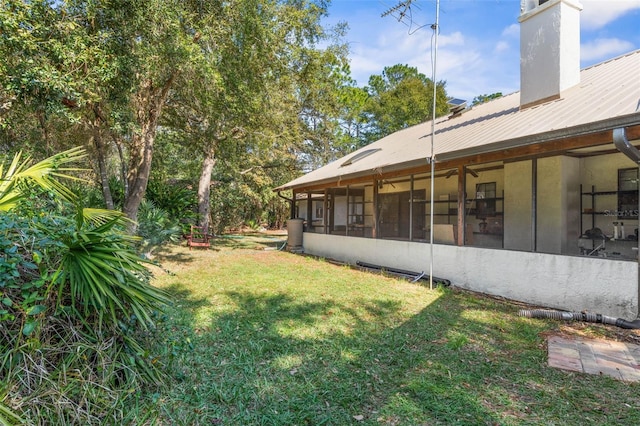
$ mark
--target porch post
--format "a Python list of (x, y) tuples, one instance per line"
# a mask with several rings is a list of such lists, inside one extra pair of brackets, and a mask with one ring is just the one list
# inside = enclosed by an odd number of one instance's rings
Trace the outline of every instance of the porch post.
[(373, 181), (373, 221), (372, 238), (377, 238), (378, 218), (378, 181), (374, 176)]
[(312, 195), (310, 191), (307, 191), (307, 212), (306, 216), (307, 226), (307, 231), (310, 232), (314, 232), (314, 229), (312, 228), (313, 216), (312, 217), (313, 210), (313, 206)]
[(328, 233), (328, 213), (329, 215), (328, 208), (328, 188), (324, 189), (323, 210), (323, 233), (326, 234)]
[(351, 207), (350, 200), (349, 185), (347, 185), (346, 188), (347, 211), (346, 215), (347, 215), (346, 219), (345, 236), (349, 236), (349, 231), (350, 225), (349, 221), (351, 216), (350, 217)]
[(458, 168), (458, 183), (457, 208), (458, 212), (457, 225), (458, 232), (457, 233), (457, 246), (464, 246), (466, 239), (465, 195), (466, 183), (466, 167), (461, 164)]
[(293, 193), (292, 198), (291, 205), (290, 218), (292, 219), (298, 217), (298, 206), (296, 201), (297, 199), (297, 193), (294, 189), (292, 192)]
[(410, 184), (409, 207), (409, 241), (413, 241), (413, 223), (414, 219), (413, 215), (414, 199), (414, 176), (413, 173), (410, 177)]

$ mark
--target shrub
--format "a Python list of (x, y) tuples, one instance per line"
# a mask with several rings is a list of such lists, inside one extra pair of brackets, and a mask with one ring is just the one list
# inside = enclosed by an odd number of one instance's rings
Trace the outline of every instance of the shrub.
[[(0, 420), (12, 418), (7, 408), (19, 409), (25, 418), (48, 424), (97, 424), (109, 419), (110, 423), (117, 423), (126, 416), (126, 400), (131, 397), (130, 390), (161, 382), (162, 376), (146, 347), (154, 335), (154, 326), (167, 299), (164, 293), (150, 284), (151, 275), (135, 248), (141, 239), (125, 234), (127, 219), (119, 212), (96, 209), (83, 209), (74, 204), (74, 195), (57, 183), (51, 184), (50, 174), (71, 159), (78, 160), (78, 155), (38, 163), (39, 170), (50, 170), (37, 175), (25, 163), (18, 167), (10, 167), (5, 175), (9, 179), (0, 186), (0, 208), (7, 212), (0, 215), (0, 381), (7, 386), (0, 389)], [(35, 183), (48, 192), (35, 194), (31, 189)], [(40, 208), (47, 204), (47, 214)], [(30, 177), (34, 173), (40, 181)]]
[(170, 217), (168, 212), (163, 209), (156, 207), (152, 201), (143, 200), (140, 206), (138, 217), (138, 228), (137, 232), (141, 239), (138, 245), (141, 252), (148, 258), (151, 256), (153, 250), (162, 244), (168, 242), (177, 242), (182, 237), (183, 231), (177, 220)]

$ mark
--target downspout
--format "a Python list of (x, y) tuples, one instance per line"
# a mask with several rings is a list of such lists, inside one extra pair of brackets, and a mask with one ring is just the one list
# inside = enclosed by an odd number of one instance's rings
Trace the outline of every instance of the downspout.
[(533, 253), (537, 252), (537, 201), (538, 203), (537, 194), (537, 158), (533, 158), (532, 161), (531, 200), (532, 204), (531, 217), (531, 247)]
[[(634, 162), (640, 167), (640, 150), (633, 146), (627, 138), (626, 135), (626, 131), (624, 127), (613, 129), (613, 141), (616, 148)], [(637, 257), (638, 265), (638, 301), (640, 304), (640, 250), (638, 250), (638, 259)], [(640, 213), (640, 184), (638, 197), (639, 203), (638, 210)], [(638, 226), (640, 229), (640, 214), (638, 220)], [(640, 312), (636, 313), (640, 315)], [(639, 175), (640, 173), (640, 168), (639, 169)]]
[(618, 128), (613, 130), (613, 142), (617, 149), (637, 164), (640, 165), (640, 151), (630, 143), (626, 136), (626, 132), (625, 128)]

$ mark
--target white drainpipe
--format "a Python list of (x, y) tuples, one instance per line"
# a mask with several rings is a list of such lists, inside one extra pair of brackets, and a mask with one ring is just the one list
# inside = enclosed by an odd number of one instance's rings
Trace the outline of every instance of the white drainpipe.
[[(633, 161), (640, 167), (640, 151), (630, 143), (626, 136), (626, 131), (624, 127), (620, 128), (613, 129), (613, 142), (617, 149)], [(639, 294), (640, 292), (640, 250), (638, 250), (638, 274)], [(639, 194), (639, 203), (638, 210), (640, 213), (640, 191)], [(638, 227), (640, 230), (640, 214), (638, 220)], [(639, 178), (640, 176), (640, 168), (639, 170)], [(639, 186), (639, 192), (640, 190), (640, 184)]]

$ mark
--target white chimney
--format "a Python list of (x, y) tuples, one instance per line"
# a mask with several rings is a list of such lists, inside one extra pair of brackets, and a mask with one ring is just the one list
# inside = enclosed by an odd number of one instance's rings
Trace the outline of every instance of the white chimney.
[(560, 98), (563, 91), (578, 84), (580, 80), (580, 13), (582, 6), (578, 0), (521, 0), (520, 31), (521, 63), (520, 61), (521, 80), (520, 103), (521, 109), (547, 101)]

